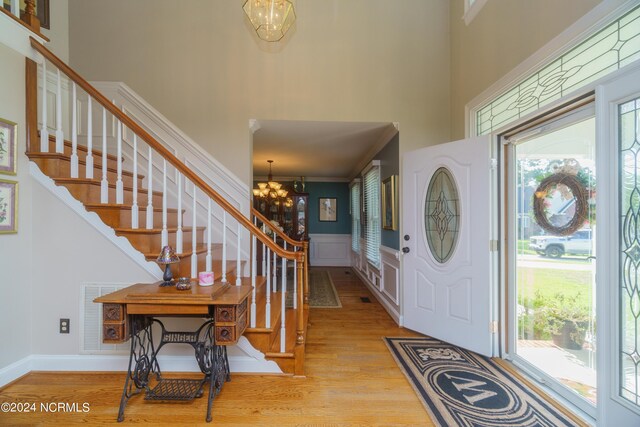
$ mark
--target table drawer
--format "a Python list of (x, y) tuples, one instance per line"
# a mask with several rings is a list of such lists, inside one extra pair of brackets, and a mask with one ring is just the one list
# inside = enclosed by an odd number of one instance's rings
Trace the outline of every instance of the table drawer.
[(129, 323), (127, 314), (126, 305), (122, 304), (114, 304), (108, 303), (103, 305), (103, 343), (108, 344), (115, 344), (122, 343), (128, 340), (130, 332)]
[(215, 327), (215, 336), (216, 344), (221, 345), (235, 345), (244, 332), (247, 326), (248, 317), (248, 313), (245, 309), (236, 322), (226, 323), (228, 322), (220, 323), (216, 322)]
[(214, 318), (216, 323), (223, 322), (237, 322), (245, 314), (247, 310), (248, 298), (238, 305), (221, 305), (215, 306), (215, 316)]

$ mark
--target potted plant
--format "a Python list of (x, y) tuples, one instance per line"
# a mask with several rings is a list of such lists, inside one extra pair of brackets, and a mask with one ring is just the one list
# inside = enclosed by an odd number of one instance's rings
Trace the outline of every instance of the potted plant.
[(563, 348), (577, 350), (582, 349), (584, 343), (586, 331), (589, 325), (590, 315), (588, 307), (580, 303), (579, 299), (580, 293), (573, 296), (567, 296), (558, 292), (553, 298), (547, 300), (545, 306), (541, 308), (540, 319), (544, 319), (543, 330), (549, 334), (556, 345)]

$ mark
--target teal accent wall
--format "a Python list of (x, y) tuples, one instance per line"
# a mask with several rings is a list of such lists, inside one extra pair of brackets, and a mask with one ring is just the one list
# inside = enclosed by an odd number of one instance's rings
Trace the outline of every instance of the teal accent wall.
[[(380, 160), (380, 178), (381, 184), (386, 179), (392, 175), (399, 175), (399, 134), (397, 133), (374, 157), (374, 159)], [(381, 229), (381, 245), (394, 249), (399, 250), (400, 246), (400, 237), (399, 227), (396, 231)], [(398, 218), (397, 222), (400, 223), (401, 206), (402, 206), (401, 200), (398, 200)], [(399, 196), (399, 187), (397, 190)]]
[[(309, 193), (309, 234), (351, 234), (351, 217), (349, 211), (349, 187), (347, 182), (305, 182), (305, 192)], [(319, 198), (334, 197), (337, 199), (337, 222), (324, 222), (319, 221)]]

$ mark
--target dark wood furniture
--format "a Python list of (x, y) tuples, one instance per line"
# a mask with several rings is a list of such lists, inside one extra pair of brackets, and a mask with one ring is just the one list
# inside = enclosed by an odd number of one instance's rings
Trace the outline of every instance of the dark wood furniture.
[(286, 204), (267, 198), (254, 197), (254, 208), (268, 219), (277, 221), (283, 229), (284, 233), (292, 239), (300, 241), (308, 239), (308, 203), (309, 193), (298, 193), (291, 190), (286, 197), (292, 200), (292, 206), (286, 206)]
[[(227, 284), (216, 284), (203, 288), (194, 281), (190, 290), (178, 290), (174, 287), (159, 287), (160, 282), (152, 284), (137, 284), (95, 299), (94, 302), (103, 303), (103, 342), (108, 343), (122, 343), (131, 339), (130, 362), (119, 409), (118, 422), (123, 421), (126, 403), (133, 396), (144, 391), (146, 400), (169, 401), (184, 401), (203, 396), (205, 383), (209, 381), (209, 392), (206, 421), (211, 422), (211, 410), (213, 398), (219, 393), (225, 381), (230, 381), (230, 375), (226, 346), (236, 344), (248, 325), (248, 298), (252, 290), (251, 286), (234, 286)], [(164, 345), (176, 343), (192, 345), (196, 360), (204, 376), (201, 380), (187, 379), (163, 378), (156, 356)], [(168, 331), (157, 317), (173, 316), (203, 318), (205, 322), (195, 331)], [(153, 340), (153, 325), (160, 327), (160, 339)]]

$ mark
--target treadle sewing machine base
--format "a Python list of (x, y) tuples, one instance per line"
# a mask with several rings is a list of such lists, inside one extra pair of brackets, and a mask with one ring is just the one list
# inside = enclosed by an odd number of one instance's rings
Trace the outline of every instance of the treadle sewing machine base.
[[(179, 291), (172, 287), (160, 287), (159, 282), (154, 284), (138, 284), (98, 298), (94, 302), (103, 303), (103, 342), (108, 343), (121, 343), (131, 338), (131, 346), (129, 366), (118, 413), (118, 422), (123, 421), (125, 408), (130, 398), (143, 392), (145, 401), (188, 401), (204, 396), (204, 388), (207, 383), (209, 388), (206, 421), (210, 423), (213, 399), (220, 393), (224, 382), (231, 380), (226, 346), (236, 343), (247, 326), (247, 300), (252, 288), (248, 286), (233, 286), (222, 284), (206, 287), (197, 286), (187, 291)], [(204, 376), (200, 379), (163, 378), (157, 358), (158, 353), (166, 344), (187, 344), (192, 346), (199, 367)], [(207, 318), (199, 328), (193, 332), (168, 331), (162, 322), (155, 317), (171, 316)], [(153, 329), (154, 324), (160, 327), (160, 342), (154, 342)]]

